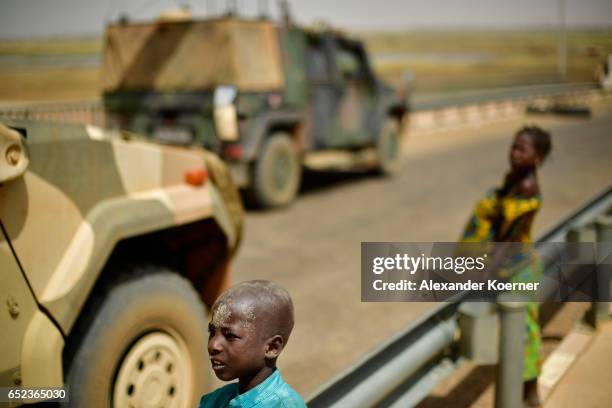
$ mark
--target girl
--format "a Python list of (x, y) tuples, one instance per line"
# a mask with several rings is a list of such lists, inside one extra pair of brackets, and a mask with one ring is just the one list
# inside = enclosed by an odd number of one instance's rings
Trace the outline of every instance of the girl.
[[(516, 134), (509, 154), (510, 168), (501, 187), (490, 191), (487, 196), (478, 202), (462, 236), (462, 242), (516, 242), (527, 243), (531, 242), (531, 229), (534, 218), (541, 205), (541, 197), (536, 171), (551, 151), (551, 142), (549, 133), (536, 126), (522, 127)], [(530, 302), (527, 307), (526, 322), (526, 341), (524, 351), (524, 401), (529, 406), (539, 406), (540, 402), (537, 390), (537, 379), (540, 373), (541, 359), (541, 334), (538, 319), (538, 303)], [(542, 270), (538, 257), (535, 254), (524, 259), (518, 264), (502, 266), (511, 269), (513, 276), (512, 280), (525, 281), (538, 281)]]

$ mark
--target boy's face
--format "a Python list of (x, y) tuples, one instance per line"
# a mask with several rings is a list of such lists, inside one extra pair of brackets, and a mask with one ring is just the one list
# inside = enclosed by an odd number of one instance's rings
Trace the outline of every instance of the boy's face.
[(214, 372), (219, 379), (226, 381), (254, 375), (266, 365), (266, 339), (261, 334), (255, 322), (253, 307), (243, 304), (234, 304), (230, 302), (216, 304), (213, 308), (213, 315), (209, 327), (209, 333), (208, 350)]

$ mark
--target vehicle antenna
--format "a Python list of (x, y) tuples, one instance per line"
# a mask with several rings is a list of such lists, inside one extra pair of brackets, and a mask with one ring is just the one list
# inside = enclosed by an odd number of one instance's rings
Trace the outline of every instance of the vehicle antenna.
[(259, 18), (263, 20), (268, 19), (268, 1), (266, 0), (258, 0), (258, 10)]
[(281, 13), (282, 23), (286, 25), (291, 25), (292, 22), (289, 4), (290, 3), (286, 0), (279, 0), (279, 6)]
[(229, 16), (233, 16), (237, 15), (237, 0), (227, 0), (227, 13), (225, 13)]
[(181, 10), (190, 12), (192, 9), (192, 7), (189, 1), (190, 0), (186, 0), (180, 1), (182, 0), (176, 0), (177, 5)]
[(118, 0), (111, 0), (109, 4), (107, 6), (105, 15), (104, 19), (105, 23), (107, 23), (111, 20), (115, 10), (117, 7), (121, 8), (121, 4), (117, 5)]
[(206, 9), (208, 14), (212, 16), (216, 14), (216, 4), (215, 0), (207, 0), (206, 5)]

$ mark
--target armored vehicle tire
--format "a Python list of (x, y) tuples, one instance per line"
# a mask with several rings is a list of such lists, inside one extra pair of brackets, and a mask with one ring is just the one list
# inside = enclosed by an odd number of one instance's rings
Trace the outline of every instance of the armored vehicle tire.
[(392, 175), (398, 172), (400, 165), (400, 142), (401, 138), (400, 131), (400, 125), (397, 119), (393, 118), (387, 118), (381, 129), (376, 145), (376, 158), (377, 162), (375, 170), (377, 174), (384, 175)]
[(188, 281), (176, 274), (160, 268), (149, 267), (150, 271), (139, 270), (137, 274), (113, 287), (90, 315), (81, 317), (78, 323), (91, 321), (71, 358), (66, 381), (70, 394), (69, 407), (139, 407), (152, 406), (175, 407), (196, 406), (204, 390), (208, 371), (206, 365), (207, 321), (204, 308), (197, 294)]
[(253, 181), (252, 194), (255, 205), (265, 208), (282, 206), (291, 202), (297, 194), (300, 185), (302, 168), (298, 152), (290, 136), (285, 133), (274, 133), (265, 140), (259, 158), (256, 162), (253, 171)]

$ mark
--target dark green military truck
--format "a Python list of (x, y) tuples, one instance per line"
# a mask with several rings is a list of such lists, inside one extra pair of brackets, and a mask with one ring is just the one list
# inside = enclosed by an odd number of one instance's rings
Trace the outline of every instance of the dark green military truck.
[(361, 154), (368, 150), (375, 166), (383, 173), (393, 172), (397, 166), (400, 134), (407, 107), (405, 101), (374, 75), (362, 42), (330, 30), (311, 31), (289, 24), (277, 25), (267, 20), (250, 20), (228, 17), (203, 20), (158, 21), (143, 23), (119, 23), (108, 27), (105, 36), (104, 67), (104, 103), (111, 125), (146, 134), (162, 142), (203, 145), (221, 155), (230, 165), (235, 180), (260, 206), (271, 207), (286, 204), (294, 198), (299, 188), (302, 165), (320, 152), (340, 151)]

